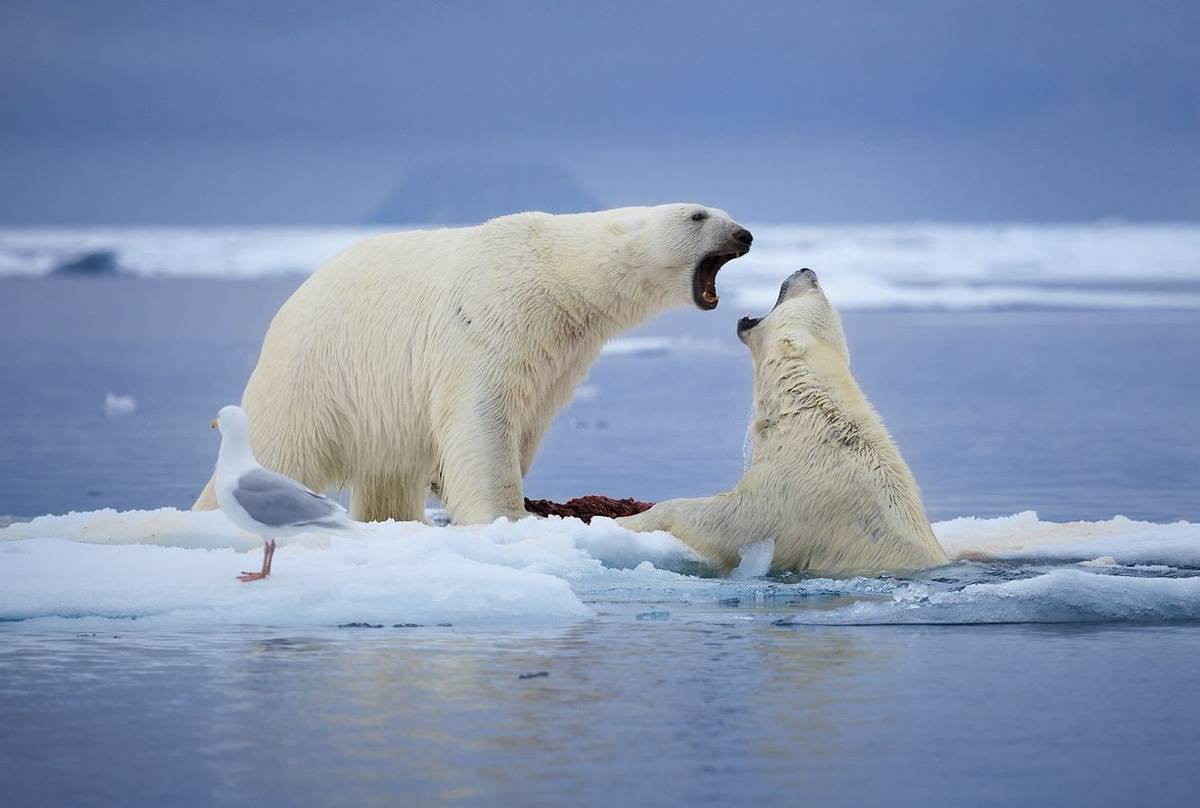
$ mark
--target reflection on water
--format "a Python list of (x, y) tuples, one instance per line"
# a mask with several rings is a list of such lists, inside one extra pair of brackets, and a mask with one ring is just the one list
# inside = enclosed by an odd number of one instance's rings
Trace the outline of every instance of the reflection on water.
[[(638, 621), (633, 610), (613, 606), (594, 621), (556, 629), (478, 633), (449, 628), (320, 630), (288, 635), (261, 629), (164, 633), (132, 625), (120, 633), (0, 631), (1, 784), (16, 804), (121, 802), (134, 782), (139, 795), (176, 804), (254, 801), (267, 803), (546, 802), (568, 799), (584, 804), (760, 801), (794, 790), (810, 800), (914, 803), (939, 797), (998, 804), (1063, 789), (1082, 801), (1143, 794), (1150, 772), (1172, 773), (1153, 783), (1155, 795), (1181, 797), (1200, 782), (1184, 761), (1200, 738), (1200, 705), (1183, 695), (1200, 687), (1200, 670), (1190, 662), (1200, 650), (1200, 629), (1193, 627), (781, 627), (743, 609), (695, 610), (666, 620)], [(1119, 702), (1123, 719), (1115, 722), (1107, 706)]]

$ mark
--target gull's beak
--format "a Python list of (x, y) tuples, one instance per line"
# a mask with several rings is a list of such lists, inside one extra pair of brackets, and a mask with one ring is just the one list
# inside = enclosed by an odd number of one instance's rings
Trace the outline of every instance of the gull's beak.
[(213, 429), (217, 429), (218, 427), (218, 421), (214, 418), (211, 422), (211, 428)]

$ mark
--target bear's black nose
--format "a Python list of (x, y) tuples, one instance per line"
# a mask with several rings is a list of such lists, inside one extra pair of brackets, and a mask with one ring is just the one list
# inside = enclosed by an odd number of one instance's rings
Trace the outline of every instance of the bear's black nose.
[(751, 232), (744, 228), (738, 228), (733, 234), (733, 238), (749, 247), (752, 242), (753, 236)]

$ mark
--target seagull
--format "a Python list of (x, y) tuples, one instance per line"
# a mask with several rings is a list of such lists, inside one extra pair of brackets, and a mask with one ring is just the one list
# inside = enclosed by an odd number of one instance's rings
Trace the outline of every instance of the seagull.
[(354, 531), (360, 527), (339, 503), (311, 490), (289, 477), (264, 468), (257, 462), (250, 447), (248, 418), (241, 407), (230, 405), (222, 408), (210, 426), (221, 431), (221, 441), (216, 468), (216, 496), (220, 508), (235, 525), (260, 536), (264, 542), (263, 566), (260, 572), (244, 572), (237, 579), (248, 582), (265, 579), (270, 573), (277, 538), (310, 532), (315, 528)]

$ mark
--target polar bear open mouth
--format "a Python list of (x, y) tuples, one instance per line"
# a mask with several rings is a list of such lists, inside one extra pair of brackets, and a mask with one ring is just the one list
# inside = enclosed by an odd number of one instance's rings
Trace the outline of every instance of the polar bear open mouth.
[(711, 253), (703, 257), (697, 264), (693, 272), (692, 290), (694, 302), (700, 309), (711, 310), (717, 307), (719, 298), (716, 287), (716, 275), (727, 262), (746, 254), (747, 250), (739, 250), (720, 253)]
[(818, 283), (817, 275), (812, 269), (802, 268), (783, 281), (776, 301), (770, 311), (760, 317), (756, 317), (748, 314), (738, 320), (736, 331), (739, 339), (745, 342), (747, 333), (773, 312), (788, 296), (793, 284), (801, 280), (805, 282), (808, 288), (816, 288)]

